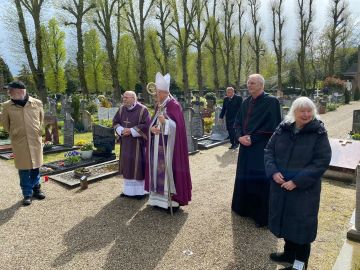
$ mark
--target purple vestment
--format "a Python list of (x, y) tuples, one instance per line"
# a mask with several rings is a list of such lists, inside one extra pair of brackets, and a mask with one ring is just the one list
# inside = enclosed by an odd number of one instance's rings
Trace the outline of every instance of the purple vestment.
[[(185, 124), (181, 106), (175, 99), (171, 99), (166, 103), (164, 116), (170, 119), (176, 123), (176, 130), (175, 134), (170, 134), (169, 136), (175, 136), (174, 141), (174, 146), (172, 160), (172, 170), (176, 193), (172, 196), (172, 200), (176, 201), (181, 205), (187, 205), (190, 200), (191, 202), (191, 193), (192, 187), (189, 164), (187, 141)], [(151, 171), (152, 167), (152, 162), (149, 157), (151, 155), (147, 155), (146, 162), (145, 185), (145, 190), (150, 191), (149, 185), (152, 173)], [(158, 164), (164, 164), (164, 159), (163, 150), (159, 151), (163, 143), (161, 138), (159, 144)], [(147, 151), (153, 152), (154, 148), (154, 140), (149, 138)], [(167, 135), (164, 136), (165, 144), (172, 140)], [(165, 172), (162, 171), (156, 173), (159, 176)], [(158, 107), (155, 112), (155, 116), (157, 115)], [(161, 171), (162, 166), (158, 166)], [(164, 184), (160, 182), (159, 185)], [(154, 138), (153, 134), (150, 135)]]
[(120, 146), (119, 171), (125, 179), (130, 179), (143, 180), (145, 176), (145, 152), (147, 136), (147, 132), (150, 121), (149, 113), (147, 109), (144, 105), (137, 103), (134, 108), (128, 110), (125, 106), (121, 106), (113, 119), (113, 125), (115, 128), (120, 125), (125, 128), (132, 128), (141, 135), (141, 137), (125, 136), (120, 136)]

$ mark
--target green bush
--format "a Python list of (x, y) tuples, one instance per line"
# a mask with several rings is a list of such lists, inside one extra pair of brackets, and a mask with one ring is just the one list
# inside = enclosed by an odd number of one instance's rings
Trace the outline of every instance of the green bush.
[(337, 105), (333, 103), (328, 103), (326, 106), (326, 110), (329, 111), (335, 111), (337, 109)]
[(99, 124), (106, 127), (112, 127), (113, 126), (112, 121), (113, 120), (108, 119), (110, 120), (101, 120), (100, 119)]
[(0, 139), (8, 139), (9, 135), (2, 126), (1, 128), (0, 126)]
[(358, 133), (352, 135), (352, 139), (356, 140), (360, 140), (360, 134)]
[(80, 150), (83, 151), (88, 151), (93, 150), (93, 144), (91, 143), (85, 143), (85, 144), (81, 146)]
[(86, 110), (91, 114), (96, 114), (98, 110), (97, 104), (94, 102), (89, 102), (86, 107)]
[(213, 100), (215, 104), (216, 100), (216, 96), (214, 92), (209, 92), (205, 95), (205, 99), (208, 100)]
[(71, 105), (73, 109), (72, 118), (74, 119), (75, 123), (79, 122), (80, 118), (80, 99), (79, 95), (73, 95), (72, 98), (72, 103)]

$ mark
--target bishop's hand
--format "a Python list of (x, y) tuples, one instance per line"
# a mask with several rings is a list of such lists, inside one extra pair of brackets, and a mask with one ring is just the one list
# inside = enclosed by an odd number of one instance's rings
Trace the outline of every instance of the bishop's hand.
[(160, 127), (159, 129), (158, 125), (154, 125), (156, 126), (152, 126), (150, 129), (151, 132), (156, 135), (160, 134)]

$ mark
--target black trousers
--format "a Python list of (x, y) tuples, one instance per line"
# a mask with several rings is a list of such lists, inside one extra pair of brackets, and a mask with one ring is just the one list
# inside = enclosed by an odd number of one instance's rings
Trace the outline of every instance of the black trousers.
[(237, 142), (236, 140), (236, 136), (235, 129), (231, 126), (233, 125), (227, 127), (227, 129), (229, 134), (230, 142), (232, 145), (239, 144), (238, 140)]
[(307, 266), (310, 254), (311, 247), (311, 243), (303, 244), (297, 244), (286, 239), (284, 239), (285, 241), (284, 249), (284, 253), (291, 258), (304, 262), (306, 266)]

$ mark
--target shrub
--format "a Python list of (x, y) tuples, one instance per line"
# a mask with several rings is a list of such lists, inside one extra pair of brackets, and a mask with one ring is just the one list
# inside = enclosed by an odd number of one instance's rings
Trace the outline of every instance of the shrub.
[(98, 110), (97, 104), (96, 103), (91, 101), (91, 103), (90, 101), (86, 107), (86, 110), (91, 114), (96, 114)]
[(326, 106), (326, 110), (329, 111), (335, 111), (337, 109), (337, 105), (333, 103), (328, 103)]
[(205, 99), (209, 100), (213, 100), (215, 104), (216, 100), (216, 96), (214, 92), (209, 92), (205, 95)]
[(88, 151), (93, 150), (93, 144), (91, 143), (86, 143), (79, 149), (82, 151)]
[(66, 153), (65, 152), (64, 157), (65, 157), (64, 164), (67, 165), (73, 165), (81, 161), (81, 156), (79, 152), (75, 151), (71, 151)]
[(356, 140), (360, 140), (360, 134), (358, 133), (356, 133), (352, 135), (352, 139)]
[(104, 120), (100, 120), (99, 123), (101, 125), (107, 127), (112, 127), (113, 125), (112, 120), (108, 119), (109, 120), (102, 119)]
[(0, 139), (8, 139), (9, 135), (2, 126), (1, 128), (0, 126)]

